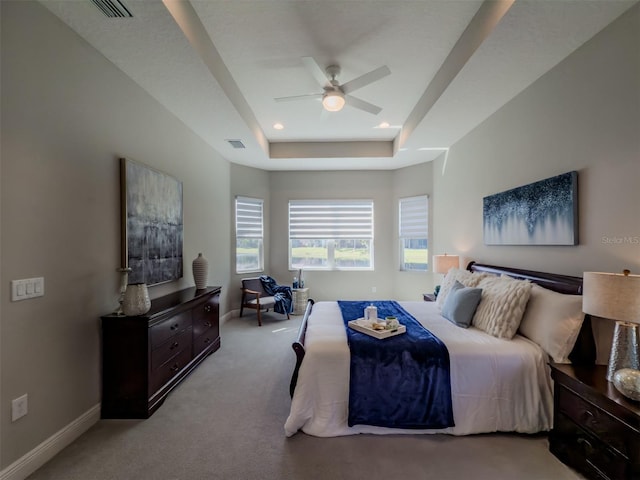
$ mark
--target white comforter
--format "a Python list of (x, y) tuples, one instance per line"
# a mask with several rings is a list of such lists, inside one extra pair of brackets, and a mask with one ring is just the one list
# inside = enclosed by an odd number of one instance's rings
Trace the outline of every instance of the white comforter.
[(503, 431), (530, 433), (549, 430), (552, 424), (553, 392), (546, 355), (538, 345), (518, 335), (511, 340), (498, 339), (475, 328), (463, 329), (441, 317), (435, 302), (398, 302), (423, 325), (446, 344), (450, 357), (452, 399), (455, 427), (437, 430), (406, 430), (360, 425), (352, 427), (347, 426), (349, 389), (350, 357), (345, 328), (337, 302), (316, 302), (309, 318), (305, 342), (306, 354), (301, 365), (289, 416), (285, 424), (285, 434), (290, 436), (301, 430), (310, 435), (326, 437), (365, 433), (387, 434), (408, 433), (445, 433), (457, 435)]

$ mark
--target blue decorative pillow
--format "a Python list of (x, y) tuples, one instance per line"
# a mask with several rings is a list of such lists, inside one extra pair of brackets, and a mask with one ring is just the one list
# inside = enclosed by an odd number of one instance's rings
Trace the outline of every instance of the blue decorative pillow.
[(477, 307), (481, 299), (482, 289), (476, 288), (466, 287), (457, 280), (452, 287), (443, 305), (441, 315), (458, 326), (467, 329), (470, 325)]

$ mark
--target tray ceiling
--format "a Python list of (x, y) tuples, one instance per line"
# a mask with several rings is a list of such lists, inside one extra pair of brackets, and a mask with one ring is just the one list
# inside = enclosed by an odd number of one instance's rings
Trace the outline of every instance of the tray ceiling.
[[(42, 3), (229, 161), (268, 170), (391, 169), (431, 161), (638, 1), (529, 0), (486, 2), (479, 1), (405, 0), (356, 1), (246, 0), (121, 0), (133, 18), (109, 18), (90, 1), (43, 0)], [(383, 109), (377, 116), (346, 105), (340, 112), (325, 112), (318, 98), (278, 103), (273, 98), (317, 93), (323, 90), (303, 63), (302, 57), (313, 57), (321, 66), (340, 65), (339, 82), (344, 83), (386, 64), (391, 74), (360, 89), (354, 95)], [(245, 148), (234, 148), (228, 140), (239, 140)], [(273, 127), (277, 122), (285, 127), (280, 130)]]

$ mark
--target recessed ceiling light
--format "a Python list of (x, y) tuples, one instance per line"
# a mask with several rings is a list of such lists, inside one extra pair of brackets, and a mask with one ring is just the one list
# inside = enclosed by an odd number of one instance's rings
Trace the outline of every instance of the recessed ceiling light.
[(378, 128), (389, 128), (390, 126), (391, 125), (387, 122), (383, 122), (379, 124)]
[(281, 130), (284, 129), (284, 125), (281, 123), (275, 123), (273, 126), (273, 128), (277, 130)]

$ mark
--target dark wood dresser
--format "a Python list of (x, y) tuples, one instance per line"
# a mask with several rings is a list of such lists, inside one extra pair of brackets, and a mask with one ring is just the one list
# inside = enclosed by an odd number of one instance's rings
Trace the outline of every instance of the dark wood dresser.
[(640, 480), (640, 403), (628, 399), (616, 390), (612, 383), (606, 381), (606, 366), (595, 365), (579, 366), (551, 364), (552, 376), (555, 382), (554, 393), (554, 427), (549, 436), (550, 451), (564, 463), (575, 469), (590, 479), (629, 480)]
[(101, 418), (148, 418), (162, 403), (171, 390), (210, 354), (220, 348), (219, 321), (219, 311), (220, 287), (209, 287), (199, 290), (192, 287), (152, 300), (151, 307), (146, 315), (133, 317), (108, 315), (102, 317), (102, 393)]

